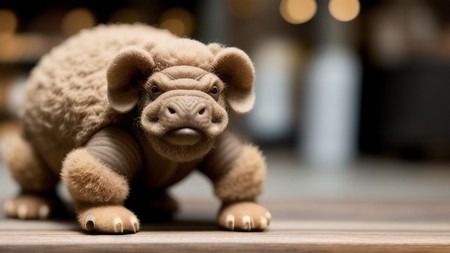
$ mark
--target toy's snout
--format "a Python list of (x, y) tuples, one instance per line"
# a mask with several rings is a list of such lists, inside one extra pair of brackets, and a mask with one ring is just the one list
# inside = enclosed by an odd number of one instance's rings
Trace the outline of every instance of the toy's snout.
[(156, 100), (148, 105), (143, 111), (142, 124), (145, 130), (150, 134), (162, 137), (172, 144), (185, 146), (194, 145), (201, 141), (204, 137), (208, 138), (215, 138), (223, 132), (228, 123), (228, 117), (225, 109), (221, 106), (210, 96), (201, 91), (191, 90), (172, 90), (164, 93)]
[(200, 141), (204, 130), (207, 130), (209, 124), (211, 124), (211, 106), (201, 99), (197, 97), (184, 96), (182, 97), (177, 97), (173, 98), (164, 106), (160, 112), (160, 120), (165, 121), (167, 125), (172, 125), (173, 130), (169, 130), (166, 134), (166, 139), (173, 144), (182, 145), (194, 145)]
[(162, 109), (165, 118), (169, 120), (174, 121), (187, 126), (191, 126), (195, 127), (200, 124), (206, 124), (211, 121), (211, 110), (209, 105), (205, 102), (195, 97), (182, 97), (173, 99), (165, 105)]

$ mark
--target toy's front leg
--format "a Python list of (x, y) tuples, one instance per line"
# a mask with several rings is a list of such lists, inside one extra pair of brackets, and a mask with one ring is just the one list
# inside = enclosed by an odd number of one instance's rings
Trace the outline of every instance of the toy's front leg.
[(61, 175), (63, 182), (71, 196), (75, 202), (79, 223), (84, 230), (108, 233), (122, 233), (129, 232), (134, 233), (139, 230), (139, 222), (136, 216), (129, 210), (124, 207), (123, 204), (129, 193), (129, 186), (128, 182), (142, 165), (142, 155), (140, 150), (134, 139), (125, 131), (119, 128), (110, 127), (101, 130), (92, 137), (85, 147), (75, 150), (68, 154), (64, 162)]
[[(229, 155), (222, 156), (223, 159), (230, 160), (230, 169), (224, 174), (214, 181), (214, 186), (215, 194), (220, 198), (223, 203), (218, 215), (218, 224), (222, 227), (230, 230), (249, 231), (264, 231), (270, 223), (271, 219), (271, 214), (266, 208), (260, 205), (255, 202), (256, 197), (262, 192), (264, 180), (266, 172), (266, 166), (264, 158), (261, 153), (256, 147), (249, 145), (242, 145), (240, 149), (236, 149), (235, 155), (231, 155), (232, 152), (227, 152)], [(231, 151), (232, 148), (226, 150)], [(229, 156), (235, 156), (234, 158)]]

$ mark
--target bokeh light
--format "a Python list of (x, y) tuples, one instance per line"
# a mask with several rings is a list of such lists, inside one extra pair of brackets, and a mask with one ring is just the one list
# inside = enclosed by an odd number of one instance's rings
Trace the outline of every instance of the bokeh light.
[(347, 22), (352, 20), (356, 18), (358, 15), (360, 11), (360, 2), (357, 0), (330, 0), (329, 3), (329, 10), (332, 16), (337, 20), (343, 22)]
[(284, 20), (292, 24), (299, 24), (304, 23), (310, 20), (315, 14), (317, 10), (317, 4), (315, 0), (282, 0), (280, 4), (280, 13)]
[(68, 12), (64, 17), (62, 23), (62, 30), (64, 35), (66, 36), (70, 36), (75, 34), (81, 30), (85, 28), (93, 27), (96, 23), (96, 19), (94, 15), (90, 10), (83, 8), (77, 8)]
[(171, 8), (162, 13), (160, 20), (160, 28), (166, 29), (175, 34), (182, 37), (192, 35), (194, 28), (194, 19), (192, 14), (187, 10), (183, 8)]

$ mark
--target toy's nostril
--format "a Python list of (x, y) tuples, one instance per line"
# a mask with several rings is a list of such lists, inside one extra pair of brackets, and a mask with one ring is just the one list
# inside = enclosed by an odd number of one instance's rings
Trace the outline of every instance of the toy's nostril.
[(211, 119), (211, 123), (216, 124), (221, 124), (222, 120), (222, 118), (220, 117), (212, 117)]
[(201, 115), (203, 115), (205, 112), (206, 108), (201, 108), (203, 109), (199, 110), (198, 114)]
[(168, 110), (170, 114), (175, 114), (176, 112), (176, 110), (170, 107), (168, 107)]
[(159, 121), (159, 118), (157, 116), (147, 115), (147, 117), (146, 117), (148, 121), (153, 122), (151, 123), (155, 123)]

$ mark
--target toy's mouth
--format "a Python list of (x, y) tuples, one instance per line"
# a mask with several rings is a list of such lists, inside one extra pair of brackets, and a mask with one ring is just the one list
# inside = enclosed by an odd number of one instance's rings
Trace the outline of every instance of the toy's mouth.
[(176, 145), (185, 146), (189, 146), (197, 144), (201, 140), (203, 135), (202, 132), (196, 129), (192, 128), (184, 127), (186, 128), (180, 128), (168, 131), (165, 135), (165, 139), (172, 144)]

